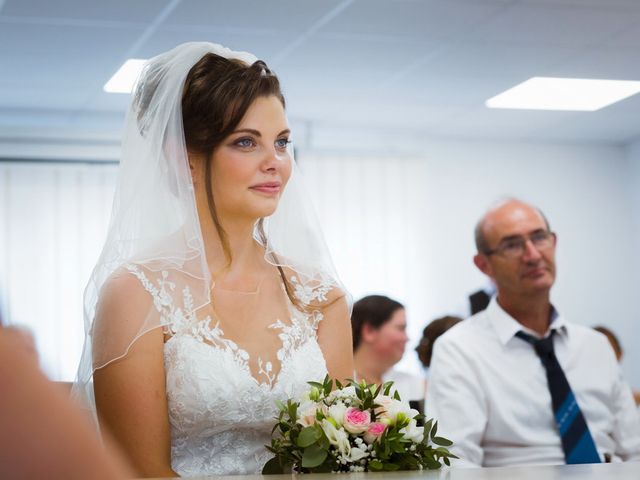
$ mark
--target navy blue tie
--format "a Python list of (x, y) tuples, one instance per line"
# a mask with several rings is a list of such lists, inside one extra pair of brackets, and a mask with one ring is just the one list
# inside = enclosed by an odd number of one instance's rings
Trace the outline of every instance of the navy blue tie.
[(601, 463), (595, 444), (583, 415), (577, 403), (575, 396), (561, 367), (554, 352), (553, 339), (554, 329), (547, 338), (539, 339), (522, 331), (517, 332), (516, 336), (532, 344), (546, 371), (547, 380), (552, 400), (554, 414), (561, 438), (566, 464)]

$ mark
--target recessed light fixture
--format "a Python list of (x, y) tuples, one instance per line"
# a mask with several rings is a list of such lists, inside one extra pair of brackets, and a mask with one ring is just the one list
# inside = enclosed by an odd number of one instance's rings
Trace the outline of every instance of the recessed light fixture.
[(131, 93), (135, 83), (146, 61), (145, 59), (128, 59), (109, 80), (103, 87), (103, 91), (110, 93)]
[(484, 104), (490, 108), (547, 110), (589, 111), (595, 111), (640, 92), (640, 81), (604, 80), (594, 79), (537, 77), (533, 77), (487, 100)]

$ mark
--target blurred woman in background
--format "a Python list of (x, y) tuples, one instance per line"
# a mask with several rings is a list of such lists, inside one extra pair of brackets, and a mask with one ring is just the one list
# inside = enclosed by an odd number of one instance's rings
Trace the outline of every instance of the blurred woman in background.
[(370, 295), (363, 298), (354, 303), (351, 319), (352, 325), (354, 356), (354, 361), (357, 380), (365, 380), (369, 383), (379, 384), (388, 381), (393, 381), (396, 389), (404, 401), (423, 401), (425, 393), (425, 380), (409, 373), (393, 369), (394, 365), (402, 359), (408, 339), (406, 332), (407, 323), (405, 309), (402, 304), (388, 297), (380, 295)]

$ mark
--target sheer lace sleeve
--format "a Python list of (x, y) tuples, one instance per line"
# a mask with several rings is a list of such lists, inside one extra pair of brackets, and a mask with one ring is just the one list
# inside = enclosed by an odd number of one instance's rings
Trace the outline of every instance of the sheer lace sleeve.
[(147, 290), (140, 280), (124, 267), (114, 273), (105, 283), (101, 291), (96, 310), (96, 314), (92, 332), (93, 362), (94, 369), (100, 368), (113, 361), (126, 355), (132, 344), (141, 336), (148, 331), (161, 326), (161, 312), (158, 308), (157, 301)]

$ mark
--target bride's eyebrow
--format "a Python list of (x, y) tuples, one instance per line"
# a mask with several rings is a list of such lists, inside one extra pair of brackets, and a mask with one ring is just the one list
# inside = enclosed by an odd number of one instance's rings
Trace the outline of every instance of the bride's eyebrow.
[(240, 129), (232, 132), (231, 135), (241, 133), (248, 133), (257, 136), (257, 137), (261, 137), (261, 133), (259, 131), (252, 129)]
[[(250, 129), (240, 129), (231, 133), (231, 135), (241, 133), (247, 133), (260, 137), (262, 136), (260, 132), (258, 130)], [(283, 135), (285, 134), (289, 134), (291, 133), (290, 129), (286, 129), (277, 134), (278, 137)]]

